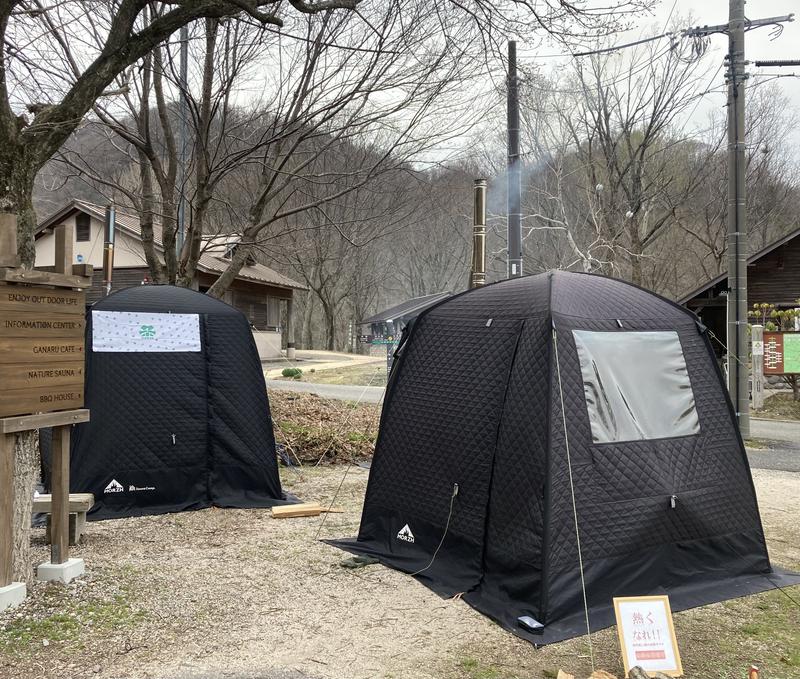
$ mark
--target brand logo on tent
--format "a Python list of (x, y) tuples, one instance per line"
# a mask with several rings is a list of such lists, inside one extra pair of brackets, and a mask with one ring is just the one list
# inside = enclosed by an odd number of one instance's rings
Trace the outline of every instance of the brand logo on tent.
[(148, 491), (154, 491), (156, 487), (148, 486), (138, 487), (134, 485), (129, 485), (129, 489), (128, 487), (129, 492)]
[(104, 493), (113, 493), (124, 492), (124, 488), (119, 482), (114, 479), (104, 488)]
[(139, 331), (140, 336), (144, 339), (151, 339), (155, 338), (156, 331), (153, 325), (148, 325), (144, 324), (140, 326)]
[(397, 539), (405, 541), (410, 543), (414, 543), (414, 536), (407, 523), (397, 534)]

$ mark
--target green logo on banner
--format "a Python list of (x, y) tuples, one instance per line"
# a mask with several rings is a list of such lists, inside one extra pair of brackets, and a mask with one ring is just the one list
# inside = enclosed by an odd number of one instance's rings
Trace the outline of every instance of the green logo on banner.
[(154, 326), (150, 325), (141, 325), (139, 331), (140, 336), (144, 339), (152, 339), (155, 337), (156, 333)]

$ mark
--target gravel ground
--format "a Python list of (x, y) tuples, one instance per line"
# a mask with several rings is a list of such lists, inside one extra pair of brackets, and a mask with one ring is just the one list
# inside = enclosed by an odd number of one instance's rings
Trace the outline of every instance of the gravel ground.
[[(590, 673), (585, 638), (537, 649), (507, 633), (460, 601), (442, 600), (409, 577), (377, 565), (353, 571), (339, 566), (346, 554), (315, 540), (321, 518), (272, 520), (268, 510), (209, 510), (180, 514), (90, 523), (84, 544), (73, 553), (86, 559), (88, 574), (70, 587), (36, 584), (24, 607), (0, 615), (0, 676), (4, 679), (76, 678), (179, 679), (351, 679), (372, 677), (404, 679), (474, 679), (539, 678), (560, 666), (583, 677)], [(723, 678), (744, 676), (745, 672), (708, 673), (703, 670), (716, 642), (709, 631), (722, 624), (726, 634), (743, 620), (766, 615), (782, 602), (773, 593), (676, 614), (677, 634), (682, 643), (687, 676)], [(775, 562), (800, 567), (800, 474), (754, 470), (765, 527)], [(320, 537), (352, 536), (356, 533), (368, 471), (352, 466), (335, 503), (347, 511), (327, 517)], [(345, 467), (337, 466), (285, 473), (285, 486), (307, 501), (330, 501), (342, 479)], [(800, 677), (800, 667), (784, 667), (770, 644), (753, 645), (746, 639), (736, 647), (769, 669), (769, 679)], [(613, 629), (592, 635), (599, 666), (621, 675), (621, 664)], [(35, 557), (38, 563), (48, 556), (41, 531), (35, 531)]]

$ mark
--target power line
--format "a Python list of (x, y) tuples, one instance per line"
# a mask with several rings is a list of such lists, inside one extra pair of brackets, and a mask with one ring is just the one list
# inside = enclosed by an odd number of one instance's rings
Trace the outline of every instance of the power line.
[(773, 67), (796, 66), (800, 66), (800, 60), (758, 60), (754, 62), (756, 67)]
[(631, 42), (618, 45), (612, 47), (576, 53), (572, 55), (574, 58), (612, 52), (631, 47), (659, 40), (665, 37), (674, 37), (674, 32), (667, 32), (659, 35), (646, 38)]

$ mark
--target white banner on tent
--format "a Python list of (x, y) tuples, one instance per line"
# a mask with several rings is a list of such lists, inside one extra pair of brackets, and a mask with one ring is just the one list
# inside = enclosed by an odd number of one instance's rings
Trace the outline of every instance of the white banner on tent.
[(98, 352), (201, 352), (199, 314), (183, 314), (107, 311), (92, 311), (92, 351)]

